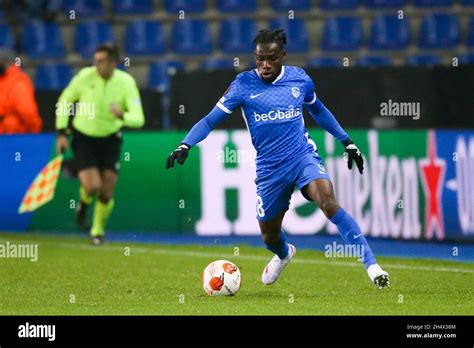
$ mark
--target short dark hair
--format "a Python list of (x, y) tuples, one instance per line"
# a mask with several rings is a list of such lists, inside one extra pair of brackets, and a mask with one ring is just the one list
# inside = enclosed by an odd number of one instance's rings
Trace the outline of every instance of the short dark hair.
[(109, 58), (114, 61), (118, 63), (119, 59), (119, 51), (117, 45), (116, 45), (112, 43), (103, 43), (96, 48), (95, 52), (105, 52), (107, 53)]
[(284, 47), (287, 43), (287, 41), (285, 33), (283, 29), (278, 29), (274, 30), (264, 29), (265, 30), (260, 30), (253, 40), (253, 42), (255, 46), (259, 43), (277, 43), (282, 50), (284, 50)]

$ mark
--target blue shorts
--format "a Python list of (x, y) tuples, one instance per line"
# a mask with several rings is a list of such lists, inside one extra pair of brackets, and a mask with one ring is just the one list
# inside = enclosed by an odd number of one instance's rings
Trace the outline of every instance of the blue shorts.
[(313, 152), (291, 160), (284, 163), (270, 174), (263, 177), (257, 176), (255, 182), (257, 186), (257, 219), (260, 221), (265, 221), (273, 219), (283, 210), (287, 210), (289, 206), (291, 196), (294, 191), (295, 184), (300, 190), (312, 181), (318, 179), (325, 179), (330, 180), (323, 165), (321, 157)]

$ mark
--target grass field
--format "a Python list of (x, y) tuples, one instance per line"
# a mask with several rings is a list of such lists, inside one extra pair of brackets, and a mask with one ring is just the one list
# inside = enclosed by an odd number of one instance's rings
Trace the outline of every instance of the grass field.
[[(474, 264), (431, 260), (402, 259), (378, 257), (378, 262), (391, 274), (391, 288), (378, 290), (370, 281), (362, 265), (353, 259), (327, 259), (322, 252), (298, 250), (297, 256), (274, 285), (266, 287), (260, 281), (261, 271), (272, 255), (265, 249), (239, 245), (239, 256), (234, 256), (234, 246), (223, 247), (205, 246), (176, 246), (149, 244), (108, 242), (103, 247), (93, 247), (85, 237), (57, 237), (37, 235), (0, 234), (0, 243), (38, 243), (39, 256), (36, 263), (28, 259), (0, 258), (0, 315), (255, 315), (474, 315)], [(240, 291), (235, 297), (208, 297), (201, 288), (201, 273), (207, 264), (217, 259), (229, 259), (241, 268), (243, 283)]]

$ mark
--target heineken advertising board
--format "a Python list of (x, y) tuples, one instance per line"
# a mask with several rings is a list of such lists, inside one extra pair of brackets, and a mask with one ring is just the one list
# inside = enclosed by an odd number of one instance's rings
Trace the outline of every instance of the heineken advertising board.
[[(315, 141), (327, 172), (332, 179), (338, 201), (357, 220), (365, 234), (372, 237), (420, 240), (474, 240), (474, 131), (428, 130), (381, 131), (375, 130), (348, 130), (363, 154), (365, 162), (365, 172), (362, 176), (355, 170), (349, 171), (343, 157), (343, 147), (330, 135), (320, 130), (310, 130), (311, 138)], [(259, 235), (256, 218), (255, 153), (246, 130), (223, 131), (215, 130), (200, 144), (193, 148), (185, 165), (169, 170), (165, 170), (165, 159), (185, 136), (185, 132), (131, 132), (124, 135), (120, 174), (115, 197), (115, 207), (108, 226), (109, 231), (177, 233), (220, 236), (237, 235)], [(0, 137), (0, 145), (7, 150), (2, 152), (2, 169), (0, 176), (3, 194), (0, 200), (0, 230), (69, 231), (77, 230), (74, 220), (74, 211), (78, 195), (78, 181), (60, 178), (54, 200), (34, 213), (17, 215), (18, 206), (29, 183), (53, 154), (54, 135), (50, 135), (28, 136), (28, 142), (23, 142), (21, 136)], [(306, 201), (296, 188), (282, 226), (290, 235), (315, 235), (323, 233), (336, 234), (337, 230), (314, 203)], [(13, 186), (10, 180), (17, 180)]]

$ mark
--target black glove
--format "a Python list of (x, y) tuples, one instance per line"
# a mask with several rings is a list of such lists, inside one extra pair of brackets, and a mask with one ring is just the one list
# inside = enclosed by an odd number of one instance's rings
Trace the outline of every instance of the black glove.
[(342, 143), (345, 147), (347, 155), (347, 159), (348, 169), (351, 170), (352, 168), (353, 160), (354, 160), (361, 175), (362, 174), (363, 174), (364, 167), (364, 163), (363, 158), (360, 151), (359, 150), (352, 140), (350, 138), (344, 142)]
[(182, 165), (185, 161), (188, 155), (188, 153), (190, 148), (191, 147), (186, 144), (182, 143), (173, 151), (167, 159), (166, 164), (166, 169), (173, 168), (175, 159)]

